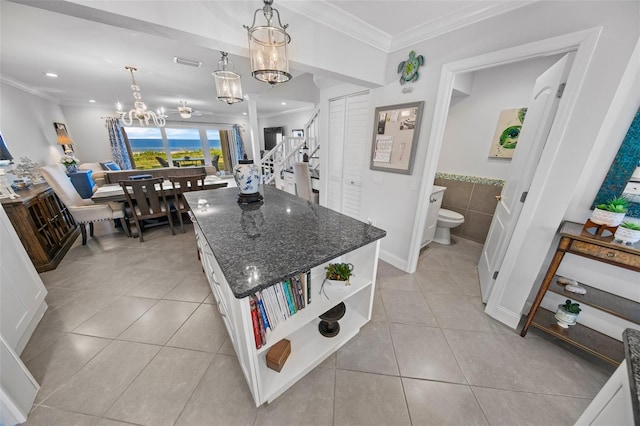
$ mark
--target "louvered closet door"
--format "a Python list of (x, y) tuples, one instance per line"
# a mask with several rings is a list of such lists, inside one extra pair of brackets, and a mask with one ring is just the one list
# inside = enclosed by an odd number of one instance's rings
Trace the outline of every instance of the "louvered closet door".
[(327, 207), (338, 212), (342, 212), (342, 179), (344, 134), (346, 102), (344, 97), (339, 99), (331, 100), (329, 106), (329, 146), (327, 147), (328, 157), (327, 161), (328, 179), (328, 188)]
[(370, 126), (369, 115), (369, 94), (365, 93), (332, 100), (330, 104), (330, 142), (331, 146), (329, 158), (329, 183), (328, 206), (333, 209), (349, 216), (359, 219), (360, 213), (362, 186), (362, 176), (368, 160), (368, 151), (367, 134)]

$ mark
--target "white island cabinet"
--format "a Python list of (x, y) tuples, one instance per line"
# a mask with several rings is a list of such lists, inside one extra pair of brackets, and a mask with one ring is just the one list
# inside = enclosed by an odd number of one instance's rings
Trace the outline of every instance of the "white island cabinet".
[[(234, 201), (238, 191), (232, 189), (201, 191), (195, 195), (185, 194), (193, 210), (194, 226), (201, 262), (245, 377), (257, 406), (272, 401), (357, 334), (361, 328), (371, 317), (380, 240), (386, 233), (379, 229), (278, 190), (267, 187), (264, 191), (264, 202), (259, 205), (241, 206)], [(310, 271), (310, 303), (266, 335), (266, 345), (256, 348), (249, 300), (248, 296), (265, 289), (284, 279)], [(319, 316), (340, 303), (345, 302), (346, 312), (340, 322), (340, 333), (329, 339), (318, 332)], [(354, 264), (354, 272), (350, 286), (325, 284), (321, 293), (326, 264), (341, 262)], [(291, 353), (281, 371), (277, 372), (267, 367), (266, 354), (273, 345), (283, 339), (291, 341)]]

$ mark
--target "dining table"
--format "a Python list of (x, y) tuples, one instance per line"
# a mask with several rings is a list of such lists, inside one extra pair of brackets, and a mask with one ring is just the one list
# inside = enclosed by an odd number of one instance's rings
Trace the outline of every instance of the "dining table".
[[(98, 188), (91, 198), (92, 201), (97, 204), (114, 203), (126, 203), (127, 201), (123, 188), (118, 184), (105, 184)], [(228, 180), (211, 175), (205, 177), (203, 189), (213, 189), (228, 187)], [(127, 220), (129, 227), (127, 234), (131, 237), (137, 237), (138, 233), (132, 213), (129, 208), (125, 206), (125, 210), (129, 220)], [(162, 182), (162, 189), (167, 191), (167, 197), (173, 197), (173, 183), (167, 179)], [(176, 183), (177, 189), (180, 185)]]

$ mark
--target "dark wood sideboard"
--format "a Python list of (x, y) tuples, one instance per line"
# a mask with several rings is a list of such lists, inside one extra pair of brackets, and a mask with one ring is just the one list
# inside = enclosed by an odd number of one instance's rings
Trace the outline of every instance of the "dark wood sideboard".
[(80, 233), (79, 229), (68, 209), (59, 199), (51, 188), (47, 184), (33, 185), (29, 190), (17, 192), (21, 197), (14, 199), (5, 198), (0, 201), (34, 265), (38, 272), (42, 272), (55, 269)]
[[(528, 315), (520, 334), (524, 337), (531, 325), (535, 327), (616, 365), (624, 359), (624, 349), (621, 339), (614, 339), (579, 323), (564, 330), (555, 324), (554, 313), (545, 309), (540, 306), (546, 292), (550, 291), (582, 304), (586, 305), (636, 324), (640, 325), (640, 303), (581, 283), (588, 292), (584, 295), (567, 292), (557, 282), (557, 271), (566, 253), (572, 254), (634, 271), (640, 272), (640, 243), (631, 246), (613, 242), (613, 236), (604, 237), (593, 235), (583, 230), (583, 224), (566, 221), (562, 225), (559, 232), (561, 237), (558, 246)], [(640, 279), (628, 285), (640, 286)]]

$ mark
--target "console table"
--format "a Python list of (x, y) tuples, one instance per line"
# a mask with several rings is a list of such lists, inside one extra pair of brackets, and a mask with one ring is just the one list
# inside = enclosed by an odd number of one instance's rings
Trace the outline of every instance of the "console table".
[[(380, 241), (387, 233), (382, 230), (269, 186), (263, 188), (264, 201), (247, 205), (237, 204), (238, 189), (234, 188), (188, 192), (183, 195), (191, 207), (199, 256), (218, 308), (228, 332), (256, 406), (272, 401), (357, 334), (361, 328), (371, 317)], [(268, 292), (282, 281), (302, 274), (307, 275), (309, 303), (266, 334), (266, 343), (258, 347), (252, 319), (252, 297), (257, 291)], [(322, 285), (325, 274), (325, 266), (330, 262), (342, 262), (354, 264), (354, 271), (350, 286)], [(342, 302), (346, 305), (346, 314), (339, 320), (340, 332), (334, 337), (326, 337), (319, 333), (319, 316)], [(272, 347), (283, 339), (290, 340), (290, 355), (279, 372), (268, 367), (267, 354)]]
[(42, 272), (55, 269), (73, 243), (80, 232), (78, 227), (67, 208), (58, 198), (51, 187), (46, 184), (33, 185), (29, 190), (17, 191), (20, 197), (15, 199), (2, 199), (1, 203), (37, 271)]
[[(562, 261), (565, 253), (569, 253), (630, 270), (640, 272), (640, 243), (630, 246), (613, 242), (613, 236), (604, 237), (593, 235), (583, 230), (583, 224), (571, 222), (563, 222), (559, 232), (561, 238), (555, 253), (520, 334), (524, 337), (531, 325), (616, 365), (624, 359), (624, 351), (622, 342), (577, 323), (565, 330), (555, 324), (554, 313), (539, 307), (547, 291), (551, 291), (583, 304), (590, 306), (634, 323), (640, 325), (640, 303), (582, 284), (588, 292), (584, 295), (567, 292), (557, 282), (556, 272)], [(640, 287), (640, 277), (635, 283), (628, 283)]]

